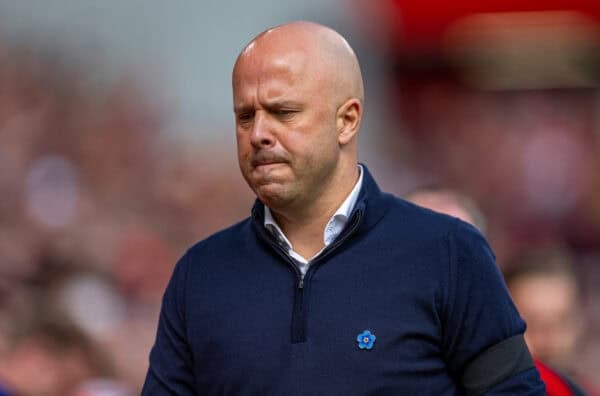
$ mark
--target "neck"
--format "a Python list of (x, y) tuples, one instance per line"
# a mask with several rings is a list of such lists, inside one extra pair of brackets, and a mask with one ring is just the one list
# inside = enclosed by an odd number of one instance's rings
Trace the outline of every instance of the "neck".
[(359, 176), (358, 168), (355, 163), (352, 169), (349, 169), (345, 176), (332, 180), (328, 187), (318, 194), (315, 194), (315, 199), (296, 208), (286, 208), (282, 209), (270, 208), (274, 218), (293, 246), (295, 251), (305, 257), (311, 257), (324, 247), (323, 234), (326, 225), (335, 212), (352, 191), (358, 180)]

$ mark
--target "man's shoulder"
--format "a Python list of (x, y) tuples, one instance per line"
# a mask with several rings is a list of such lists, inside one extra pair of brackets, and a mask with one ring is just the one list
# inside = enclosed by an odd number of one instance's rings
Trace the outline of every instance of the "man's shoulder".
[(430, 235), (446, 235), (450, 233), (476, 232), (475, 228), (459, 219), (415, 204), (404, 199), (388, 193), (384, 193), (385, 198), (389, 203), (390, 210), (388, 211), (387, 218), (392, 221), (395, 226), (407, 229), (413, 234)]
[(369, 228), (374, 225), (383, 225), (386, 230), (393, 229), (395, 235), (399, 235), (419, 238), (438, 237), (442, 235), (446, 235), (456, 228), (460, 220), (444, 214), (419, 206), (393, 194), (380, 189), (367, 167), (363, 163), (364, 175), (363, 190), (359, 197), (358, 206), (364, 205), (366, 210), (367, 224)]
[(251, 233), (252, 222), (251, 218), (248, 217), (230, 226), (220, 230), (209, 236), (197, 242), (190, 247), (186, 254), (195, 257), (205, 255), (214, 255), (222, 253), (235, 251), (241, 246), (246, 244), (249, 238), (254, 238), (252, 231)]

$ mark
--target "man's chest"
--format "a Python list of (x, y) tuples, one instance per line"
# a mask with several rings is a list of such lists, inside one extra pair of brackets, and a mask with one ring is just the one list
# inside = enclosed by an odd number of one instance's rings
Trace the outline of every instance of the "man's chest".
[(267, 385), (275, 394), (284, 389), (318, 389), (323, 386), (332, 387), (338, 392), (349, 392), (361, 388), (361, 395), (377, 389), (403, 390), (430, 389), (440, 395), (454, 388), (445, 368), (441, 348), (442, 325), (437, 309), (438, 303), (434, 285), (427, 277), (394, 273), (378, 277), (376, 283), (369, 274), (347, 268), (340, 271), (335, 263), (328, 268), (324, 267), (309, 273), (301, 290), (293, 272), (285, 268), (276, 277), (260, 272), (249, 272), (239, 279), (218, 279), (192, 299), (195, 303), (187, 305), (188, 340), (192, 348), (200, 383), (237, 384), (255, 385), (257, 390)]

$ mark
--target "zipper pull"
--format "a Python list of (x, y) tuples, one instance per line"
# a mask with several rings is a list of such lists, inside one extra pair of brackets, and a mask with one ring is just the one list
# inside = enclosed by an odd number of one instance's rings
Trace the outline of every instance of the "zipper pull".
[(299, 289), (303, 289), (304, 283), (304, 275), (301, 275), (301, 277), (299, 281), (298, 287)]

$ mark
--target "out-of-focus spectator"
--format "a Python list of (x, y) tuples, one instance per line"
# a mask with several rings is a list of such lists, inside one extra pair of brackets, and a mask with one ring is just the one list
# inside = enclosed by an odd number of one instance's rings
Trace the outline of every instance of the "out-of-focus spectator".
[(505, 274), (505, 278), (510, 289), (511, 293), (521, 312), (527, 318), (528, 328), (526, 336), (529, 345), (535, 355), (559, 368), (568, 369), (575, 364), (577, 342), (583, 330), (583, 316), (581, 310), (580, 290), (577, 283), (573, 259), (567, 251), (556, 249), (544, 250), (528, 252), (518, 257), (514, 258)]
[[(553, 367), (570, 375), (587, 388), (591, 388), (589, 381), (578, 365), (578, 355), (583, 351), (581, 343), (586, 326), (586, 319), (583, 309), (582, 292), (577, 279), (575, 257), (566, 248), (550, 247), (524, 252), (510, 261), (505, 272), (505, 278), (514, 301), (528, 325), (525, 337), (533, 355)], [(599, 394), (597, 390), (591, 394)]]
[(84, 333), (63, 317), (45, 309), (25, 324), (13, 323), (14, 328), (9, 336), (9, 346), (4, 352), (0, 361), (0, 378), (9, 395), (38, 396), (60, 396), (69, 395), (79, 384), (96, 377), (104, 377), (109, 375), (110, 368), (101, 353)]
[(124, 302), (125, 315), (109, 331), (103, 339), (107, 347), (114, 351), (115, 365), (120, 377), (130, 383), (142, 384), (145, 376), (147, 367), (147, 352), (151, 347), (155, 337), (156, 318), (159, 314), (162, 295), (172, 271), (171, 264), (176, 257), (164, 238), (148, 226), (137, 225), (126, 228), (115, 249), (115, 255), (111, 271), (111, 275)]

